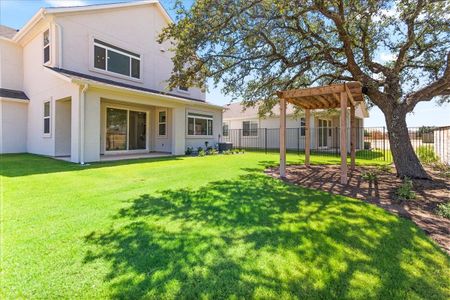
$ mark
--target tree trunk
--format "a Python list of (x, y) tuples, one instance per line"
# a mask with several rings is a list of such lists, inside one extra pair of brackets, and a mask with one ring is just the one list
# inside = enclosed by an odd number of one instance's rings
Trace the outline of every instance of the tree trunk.
[(389, 134), (390, 147), (397, 172), (398, 177), (407, 177), (417, 179), (430, 179), (429, 175), (426, 172), (420, 162), (412, 146), (406, 122), (406, 111), (404, 107), (400, 106), (395, 108), (394, 108), (391, 114), (386, 114), (386, 121)]

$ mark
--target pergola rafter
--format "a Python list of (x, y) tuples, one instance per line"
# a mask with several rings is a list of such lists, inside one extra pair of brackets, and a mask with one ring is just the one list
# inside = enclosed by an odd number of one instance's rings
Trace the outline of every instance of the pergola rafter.
[(340, 123), (341, 176), (341, 183), (346, 184), (348, 179), (347, 174), (347, 134), (346, 130), (347, 116), (347, 108), (350, 107), (350, 125), (351, 131), (350, 136), (351, 164), (352, 170), (355, 165), (355, 143), (356, 139), (355, 116), (355, 107), (363, 100), (362, 87), (361, 82), (347, 82), (349, 83), (336, 84), (325, 86), (276, 92), (280, 100), (280, 177), (286, 177), (286, 103), (288, 102), (301, 108), (305, 111), (305, 131), (306, 135), (305, 146), (305, 164), (309, 167), (310, 157), (310, 110), (315, 109), (328, 109), (341, 108)]

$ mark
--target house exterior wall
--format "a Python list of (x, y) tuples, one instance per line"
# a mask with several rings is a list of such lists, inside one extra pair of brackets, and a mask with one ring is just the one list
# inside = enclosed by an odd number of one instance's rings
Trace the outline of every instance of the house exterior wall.
[[(161, 45), (156, 41), (159, 33), (167, 24), (159, 10), (149, 5), (144, 6), (124, 7), (118, 9), (108, 9), (92, 12), (87, 12), (72, 14), (55, 15), (54, 23), (61, 28), (62, 39), (62, 58), (55, 61), (62, 63), (59, 67), (81, 73), (157, 90), (167, 91), (165, 80), (169, 79), (173, 64), (171, 60), (173, 53), (167, 50), (171, 47), (168, 43)], [(98, 39), (124, 49), (141, 55), (141, 80), (125, 78), (123, 76), (93, 68), (93, 38)], [(172, 90), (172, 93), (204, 100), (206, 95), (197, 88), (190, 88), (188, 93), (176, 90)], [(56, 35), (60, 34), (56, 30)]]
[(441, 161), (447, 164), (450, 164), (450, 127), (445, 127), (443, 128), (439, 128), (434, 131), (434, 150), (436, 154), (437, 154)]
[(11, 41), (4, 39), (0, 39), (0, 88), (10, 89), (15, 90), (22, 90), (23, 82), (23, 72), (22, 47)]
[(0, 100), (0, 153), (19, 153), (27, 151), (26, 139), (27, 135), (27, 109), (28, 103), (23, 102)]
[[(236, 147), (257, 148), (264, 148), (277, 149), (279, 146), (279, 135), (280, 121), (278, 116), (259, 118), (255, 117), (239, 118), (227, 118), (224, 116), (224, 123), (228, 124), (230, 131), (230, 136), (225, 137), (221, 140), (234, 143)], [(319, 148), (319, 119), (326, 120), (331, 122), (331, 132), (327, 130), (327, 148), (334, 148), (339, 147), (339, 130), (335, 130), (340, 126), (339, 120), (340, 120), (339, 112), (330, 113), (326, 112), (313, 112), (310, 121), (311, 135), (310, 146), (313, 150)], [(286, 121), (286, 126), (287, 130), (286, 135), (286, 145), (287, 149), (305, 149), (305, 136), (302, 136), (300, 131), (301, 123), (300, 119), (305, 116), (301, 114), (297, 116), (287, 116)], [(258, 136), (252, 136), (244, 137), (241, 132), (244, 121), (253, 121), (258, 123)], [(363, 130), (358, 130), (356, 143), (357, 149), (362, 149), (363, 145)], [(363, 127), (364, 123), (363, 119), (358, 117), (363, 117), (362, 110), (359, 110), (356, 126)], [(350, 149), (350, 129), (348, 129), (348, 133), (347, 149)], [(347, 127), (350, 128), (350, 121), (348, 117), (347, 122)]]
[(70, 156), (71, 152), (71, 99), (63, 99), (55, 101), (55, 156)]
[[(43, 66), (43, 32), (49, 28), (50, 24), (43, 24), (34, 30), (39, 31), (31, 38), (27, 42), (23, 47), (23, 67), (24, 71), (23, 84), (23, 90), (30, 99), (28, 107), (27, 151), (31, 153), (53, 156), (56, 155), (55, 146), (55, 101), (61, 99), (71, 97), (72, 127), (72, 137), (76, 136), (78, 127), (77, 120), (78, 120), (77, 111), (79, 92), (79, 86), (71, 83), (57, 75)], [(43, 131), (43, 118), (44, 102), (50, 101), (51, 113), (51, 132), (48, 136), (44, 136)], [(71, 147), (78, 147), (73, 142)]]

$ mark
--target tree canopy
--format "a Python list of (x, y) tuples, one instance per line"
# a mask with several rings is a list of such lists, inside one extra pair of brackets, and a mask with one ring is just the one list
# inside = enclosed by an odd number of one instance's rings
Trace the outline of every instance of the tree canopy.
[(183, 84), (205, 87), (206, 78), (212, 78), (215, 84), (223, 82), (224, 92), (242, 98), (247, 105), (252, 105), (255, 101), (264, 99), (268, 110), (274, 103), (275, 91), (334, 82), (354, 80), (361, 81), (366, 88), (371, 103), (379, 105), (382, 110), (386, 102), (405, 102), (407, 111), (411, 112), (419, 101), (428, 101), (437, 96), (443, 101), (448, 100), (450, 76), (449, 64), (450, 56), (450, 32), (449, 1), (423, 1), (419, 0), (401, 1), (372, 0), (296, 1), (284, 0), (270, 1), (258, 0), (242, 1), (198, 0), (189, 8), (185, 8), (181, 1), (177, 2), (179, 20), (164, 30), (159, 41), (172, 40), (175, 52), (173, 76), (170, 81), (171, 87)]

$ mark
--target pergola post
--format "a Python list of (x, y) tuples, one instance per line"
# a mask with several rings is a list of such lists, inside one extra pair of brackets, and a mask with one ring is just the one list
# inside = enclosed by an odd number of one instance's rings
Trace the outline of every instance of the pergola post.
[(346, 118), (347, 104), (347, 94), (345, 91), (340, 93), (340, 130), (340, 141), (341, 163), (341, 184), (347, 184), (347, 145), (346, 130), (347, 132), (346, 124), (347, 116)]
[(285, 176), (286, 178), (286, 101), (283, 97), (280, 100), (280, 140), (279, 138), (280, 144), (280, 168), (279, 166), (280, 173), (280, 177), (284, 178)]
[(310, 141), (311, 137), (310, 128), (310, 111), (309, 109), (305, 109), (305, 165), (309, 167), (310, 165)]
[(356, 134), (355, 106), (353, 105), (351, 105), (350, 110), (350, 122), (351, 132), (350, 136), (351, 164), (351, 170), (354, 170), (355, 168), (356, 145)]

